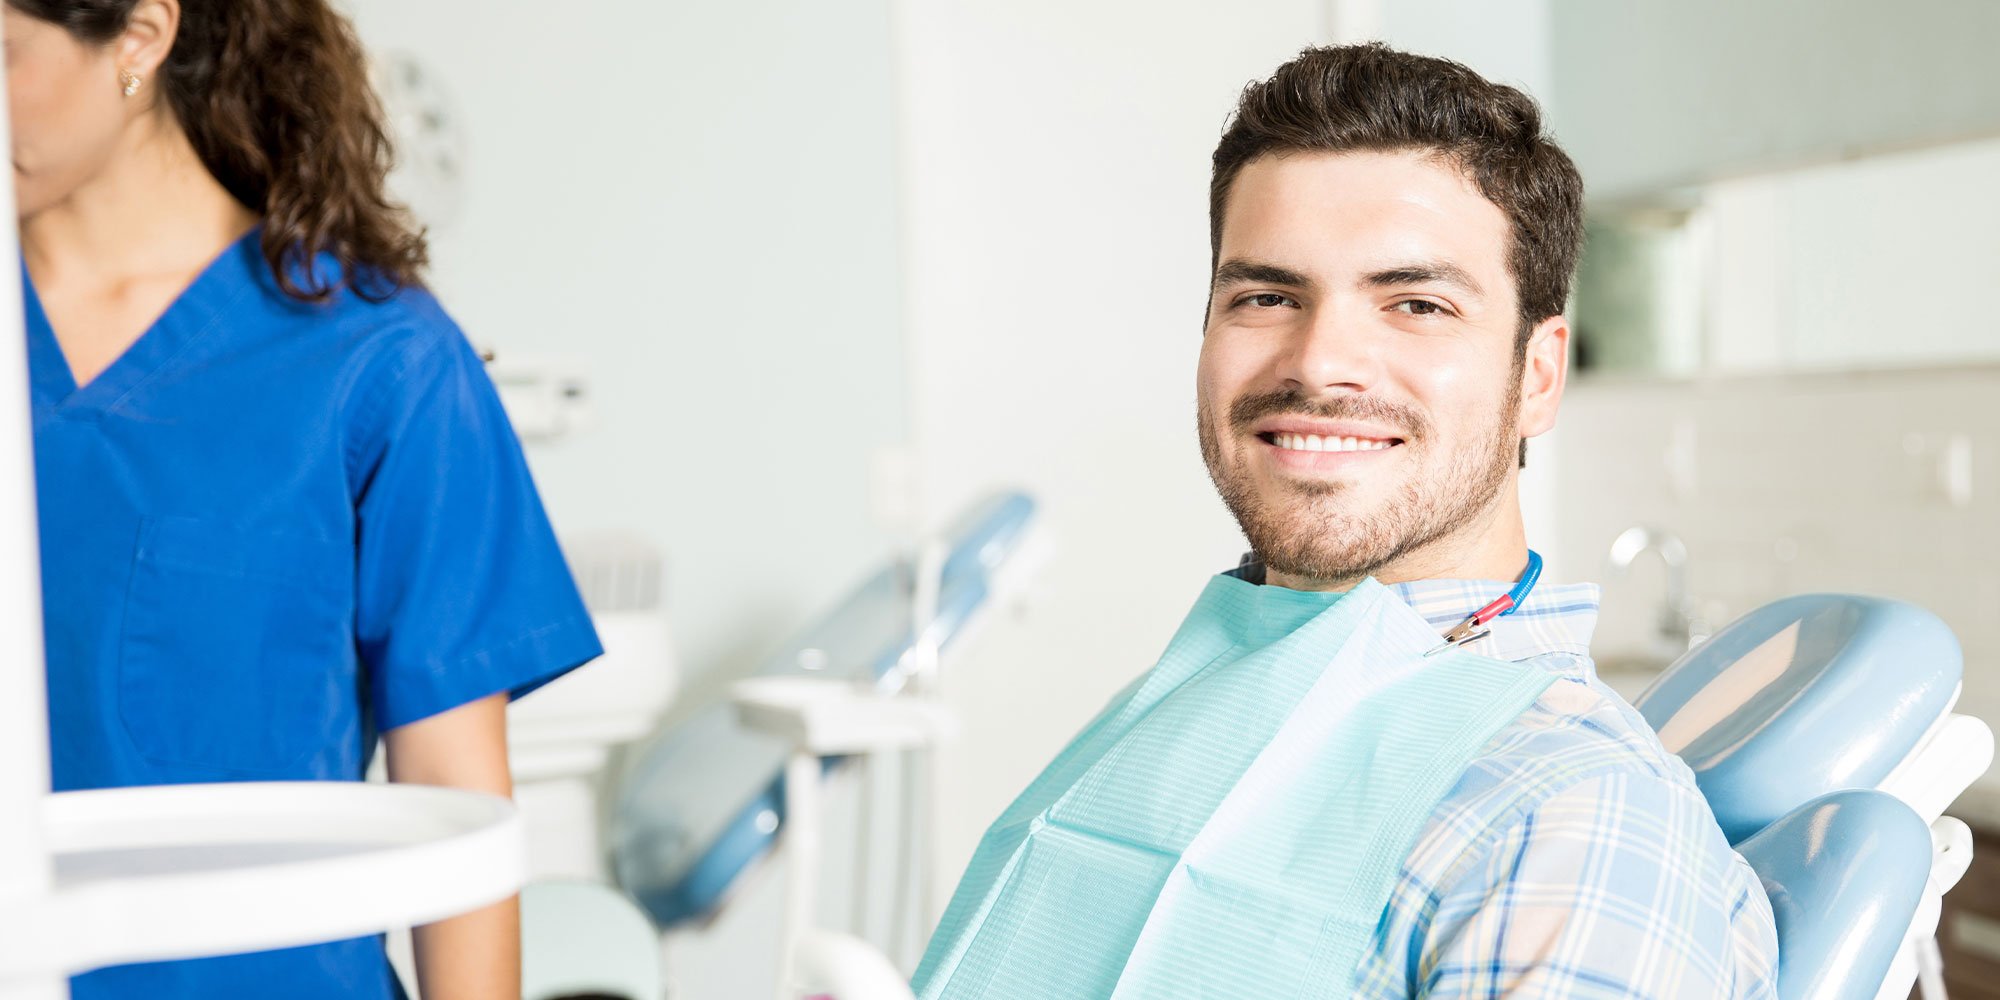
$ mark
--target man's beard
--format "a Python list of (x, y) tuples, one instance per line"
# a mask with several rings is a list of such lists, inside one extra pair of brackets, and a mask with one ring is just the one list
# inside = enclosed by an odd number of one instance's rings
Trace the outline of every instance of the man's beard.
[[(1204, 402), (1197, 412), (1201, 447), (1211, 478), (1256, 555), (1267, 569), (1312, 581), (1343, 582), (1359, 579), (1456, 531), (1490, 507), (1519, 457), (1519, 440), (1514, 429), (1520, 401), (1518, 378), (1510, 379), (1507, 399), (1485, 447), (1459, 451), (1432, 475), (1421, 467), (1374, 511), (1352, 510), (1348, 484), (1304, 481), (1280, 482), (1269, 496), (1260, 494), (1245, 461), (1225, 470), (1209, 406)], [(1284, 414), (1332, 420), (1363, 420), (1400, 428), (1411, 459), (1422, 457), (1415, 449), (1430, 446), (1429, 424), (1419, 412), (1366, 397), (1345, 396), (1316, 401), (1292, 389), (1242, 398), (1231, 406), (1229, 430), (1240, 438), (1261, 418)]]

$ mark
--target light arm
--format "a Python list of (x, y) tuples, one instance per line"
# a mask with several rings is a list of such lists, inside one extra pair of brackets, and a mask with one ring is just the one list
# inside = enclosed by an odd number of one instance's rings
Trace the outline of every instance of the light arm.
[[(511, 798), (512, 784), (506, 749), (506, 694), (497, 694), (386, 732), (387, 771), (391, 781), (468, 789)], [(412, 934), (421, 1000), (487, 1000), (520, 996), (520, 941), (517, 897), (481, 909), (414, 929)]]

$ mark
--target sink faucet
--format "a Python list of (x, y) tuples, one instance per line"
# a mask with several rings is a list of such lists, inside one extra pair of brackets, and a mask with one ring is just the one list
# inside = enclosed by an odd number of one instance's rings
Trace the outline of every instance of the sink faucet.
[(1656, 637), (1665, 645), (1670, 646), (1676, 656), (1707, 638), (1706, 629), (1697, 623), (1688, 594), (1686, 578), (1687, 552), (1683, 539), (1669, 530), (1640, 524), (1626, 529), (1613, 541), (1608, 554), (1609, 575), (1615, 579), (1623, 576), (1638, 558), (1649, 551), (1657, 553), (1666, 569), (1666, 592), (1656, 620)]

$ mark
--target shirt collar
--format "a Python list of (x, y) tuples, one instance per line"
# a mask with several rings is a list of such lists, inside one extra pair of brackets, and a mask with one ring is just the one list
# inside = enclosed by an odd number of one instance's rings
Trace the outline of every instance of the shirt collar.
[[(1596, 584), (1553, 584), (1545, 581), (1537, 584), (1520, 607), (1490, 623), (1491, 634), (1466, 645), (1468, 652), (1497, 659), (1515, 661), (1558, 652), (1587, 658), (1599, 608), (1600, 590)], [(1442, 633), (1512, 588), (1512, 581), (1429, 579), (1386, 585), (1388, 589)], [(1237, 568), (1227, 574), (1252, 583), (1264, 583), (1264, 566), (1252, 555), (1245, 555)]]

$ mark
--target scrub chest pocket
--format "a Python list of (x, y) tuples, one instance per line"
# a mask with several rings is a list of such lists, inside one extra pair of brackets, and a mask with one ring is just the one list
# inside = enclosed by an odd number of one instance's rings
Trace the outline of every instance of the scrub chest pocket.
[(353, 550), (351, 544), (296, 535), (247, 532), (210, 520), (148, 517), (141, 526), (134, 555), (119, 648), (118, 711), (137, 750), (157, 763), (220, 770), (248, 776), (287, 777), (337, 736), (358, 698), (353, 633)]

